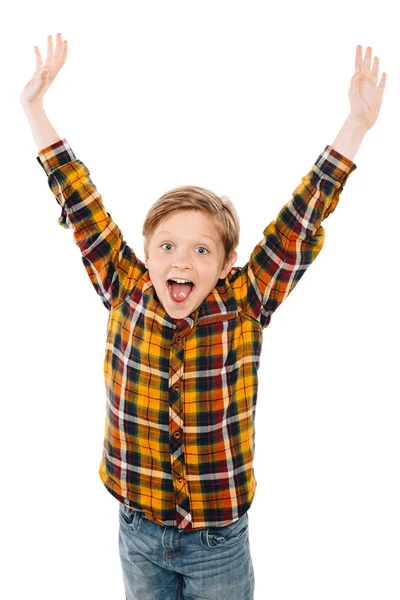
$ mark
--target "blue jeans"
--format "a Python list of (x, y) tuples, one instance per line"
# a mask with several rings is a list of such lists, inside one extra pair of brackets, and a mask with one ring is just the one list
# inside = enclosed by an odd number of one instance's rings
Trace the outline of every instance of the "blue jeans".
[(186, 532), (174, 527), (160, 525), (144, 517), (143, 511), (134, 511), (119, 502), (119, 549), (126, 595), (127, 600), (253, 600), (255, 583), (252, 560), (250, 555), (247, 512), (237, 521), (225, 527), (212, 527)]

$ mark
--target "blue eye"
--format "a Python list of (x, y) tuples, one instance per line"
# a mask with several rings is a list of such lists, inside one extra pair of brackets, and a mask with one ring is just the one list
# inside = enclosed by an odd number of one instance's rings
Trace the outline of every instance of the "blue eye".
[[(209, 252), (207, 248), (203, 247), (199, 247), (195, 250), (201, 249), (202, 249), (201, 255), (202, 254), (208, 254)], [(163, 247), (167, 246), (170, 247), (165, 249), (168, 250), (174, 246), (170, 243), (165, 243), (161, 245), (161, 248), (165, 248)]]

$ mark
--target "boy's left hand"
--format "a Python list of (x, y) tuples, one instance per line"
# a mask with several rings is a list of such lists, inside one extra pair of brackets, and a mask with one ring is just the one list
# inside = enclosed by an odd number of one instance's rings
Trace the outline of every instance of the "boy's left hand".
[(386, 83), (386, 73), (382, 74), (380, 83), (377, 85), (379, 66), (379, 59), (375, 55), (372, 70), (371, 65), (372, 47), (367, 47), (364, 60), (362, 60), (362, 45), (357, 46), (355, 63), (356, 73), (353, 75), (348, 93), (351, 106), (350, 117), (362, 123), (369, 129), (373, 126), (379, 114), (382, 102), (382, 98)]

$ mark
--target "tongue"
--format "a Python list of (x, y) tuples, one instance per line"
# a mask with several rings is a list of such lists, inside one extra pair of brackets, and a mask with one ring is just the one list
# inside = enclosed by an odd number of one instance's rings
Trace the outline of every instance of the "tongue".
[(171, 294), (173, 299), (177, 302), (184, 302), (187, 298), (192, 288), (192, 284), (188, 283), (178, 283), (171, 281)]

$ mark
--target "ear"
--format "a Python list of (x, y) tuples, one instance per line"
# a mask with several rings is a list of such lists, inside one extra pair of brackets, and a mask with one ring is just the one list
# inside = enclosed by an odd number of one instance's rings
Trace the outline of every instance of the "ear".
[(144, 242), (144, 249), (145, 263), (144, 263), (147, 270), (148, 268), (147, 260), (148, 258), (146, 251), (146, 245)]
[(237, 259), (237, 252), (235, 251), (232, 255), (229, 261), (226, 262), (222, 270), (221, 271), (219, 278), (221, 279), (225, 279), (226, 278)]

